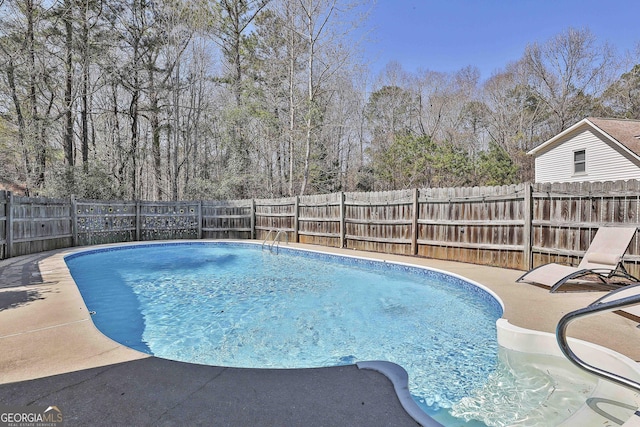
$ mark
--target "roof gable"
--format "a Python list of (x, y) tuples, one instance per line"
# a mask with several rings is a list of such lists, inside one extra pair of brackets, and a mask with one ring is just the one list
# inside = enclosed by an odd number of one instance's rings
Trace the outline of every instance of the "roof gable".
[(531, 155), (536, 155), (540, 152), (552, 147), (555, 144), (561, 141), (566, 135), (583, 126), (587, 126), (603, 134), (612, 142), (622, 147), (624, 150), (629, 152), (640, 159), (640, 120), (632, 120), (601, 118), (589, 117), (584, 119), (528, 152)]

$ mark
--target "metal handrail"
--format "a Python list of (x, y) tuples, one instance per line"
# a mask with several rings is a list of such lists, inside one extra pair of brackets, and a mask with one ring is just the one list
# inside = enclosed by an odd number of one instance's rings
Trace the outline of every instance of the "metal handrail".
[(582, 369), (595, 375), (636, 391), (640, 393), (640, 383), (621, 376), (597, 367), (587, 363), (578, 357), (571, 349), (568, 343), (566, 332), (569, 323), (582, 317), (586, 317), (604, 312), (610, 312), (625, 307), (640, 304), (640, 289), (638, 294), (633, 295), (611, 300), (611, 297), (620, 292), (629, 292), (630, 289), (621, 288), (610, 293), (584, 308), (573, 311), (563, 316), (558, 323), (556, 330), (556, 338), (562, 352), (572, 363)]
[(261, 246), (261, 250), (263, 250), (266, 243), (273, 231), (275, 231), (274, 229), (270, 229), (268, 232), (266, 237)]
[(281, 236), (283, 232), (286, 239), (286, 244), (288, 244), (288, 235), (285, 230), (279, 229), (270, 229), (265, 239), (262, 244), (261, 249), (263, 250), (265, 245), (269, 239), (269, 238), (275, 230), (276, 234), (273, 240), (269, 246), (270, 253), (271, 252), (272, 252), (275, 245), (276, 249), (276, 253), (278, 253), (279, 249), (280, 237)]
[[(278, 230), (274, 239), (274, 241), (271, 246), (271, 249), (272, 251), (274, 244), (276, 248), (276, 253), (279, 253), (279, 249), (280, 237), (282, 233), (285, 230)], [(288, 235), (285, 231), (286, 242), (288, 245)]]

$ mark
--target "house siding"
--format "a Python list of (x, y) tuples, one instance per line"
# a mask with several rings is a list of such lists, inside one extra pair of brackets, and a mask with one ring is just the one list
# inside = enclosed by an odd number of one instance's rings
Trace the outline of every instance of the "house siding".
[[(567, 135), (560, 141), (536, 157), (535, 162), (535, 181), (540, 183), (551, 182), (574, 182), (640, 179), (640, 163), (630, 155), (590, 129), (580, 129)], [(584, 149), (586, 156), (586, 173), (577, 175), (573, 174), (573, 156), (575, 151)]]

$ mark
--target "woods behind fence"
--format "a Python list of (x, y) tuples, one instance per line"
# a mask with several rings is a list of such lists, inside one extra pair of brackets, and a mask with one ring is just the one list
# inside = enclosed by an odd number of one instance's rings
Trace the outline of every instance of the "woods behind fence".
[[(547, 262), (578, 262), (599, 226), (640, 225), (640, 181), (619, 181), (601, 183), (522, 184), (496, 187), (438, 188), (362, 193), (337, 193), (276, 199), (256, 199), (225, 201), (183, 201), (177, 202), (107, 201), (22, 197), (0, 190), (0, 259), (60, 248), (108, 243), (176, 239), (264, 239), (270, 230), (277, 229), (286, 232), (289, 241), (370, 251), (419, 256), (525, 270)], [(640, 243), (636, 234), (625, 256), (625, 267), (634, 275), (640, 273)]]

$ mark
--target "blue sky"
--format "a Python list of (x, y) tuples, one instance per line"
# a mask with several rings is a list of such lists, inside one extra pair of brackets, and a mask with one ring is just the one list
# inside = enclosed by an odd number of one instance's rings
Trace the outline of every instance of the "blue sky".
[(600, 43), (609, 42), (620, 53), (634, 48), (640, 41), (640, 0), (399, 0), (378, 0), (369, 19), (373, 40), (367, 43), (366, 56), (371, 62), (371, 69), (375, 74), (391, 61), (398, 61), (406, 71), (414, 72), (420, 69), (447, 72), (457, 71), (469, 65), (475, 66), (480, 70), (482, 79), (490, 77), (493, 72), (501, 70), (509, 63), (521, 57), (527, 44), (535, 42), (542, 43), (570, 27), (590, 29)]

